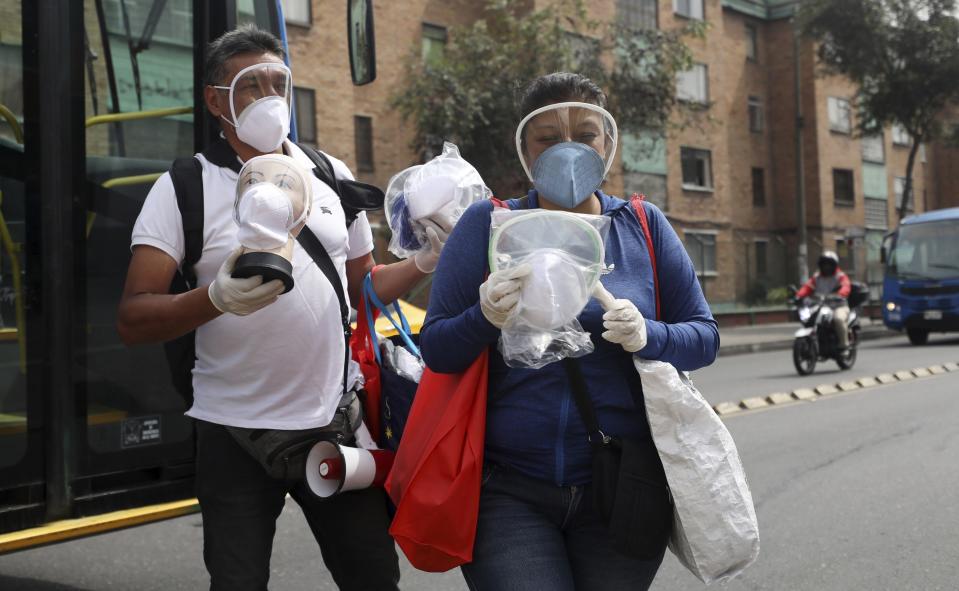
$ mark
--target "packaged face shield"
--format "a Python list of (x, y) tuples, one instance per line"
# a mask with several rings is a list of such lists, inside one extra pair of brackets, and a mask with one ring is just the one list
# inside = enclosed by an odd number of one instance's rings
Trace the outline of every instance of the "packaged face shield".
[(292, 265), (294, 241), (309, 217), (312, 205), (312, 187), (308, 171), (292, 158), (284, 155), (269, 154), (249, 159), (239, 172), (234, 205), (234, 220), (239, 227), (237, 237), (245, 252), (237, 259), (232, 276), (237, 277), (262, 276), (265, 283), (276, 278), (284, 282), (286, 292), (293, 288)]
[(556, 204), (569, 208), (575, 207), (598, 189), (612, 165), (618, 142), (617, 126), (612, 116), (602, 107), (586, 103), (566, 102), (544, 106), (532, 112), (523, 119), (517, 129), (515, 139), (516, 149), (525, 172), (539, 192)]
[(592, 341), (576, 319), (590, 299), (593, 288), (604, 271), (605, 249), (604, 245), (610, 222), (608, 217), (539, 209), (518, 211), (496, 210), (492, 213), (489, 265), (492, 272), (527, 264), (533, 269), (525, 279), (517, 305), (501, 333), (499, 348), (507, 364), (513, 367), (537, 368), (566, 357), (579, 357), (593, 351)]
[(400, 258), (407, 258), (425, 248), (430, 247), (422, 220), (435, 216), (443, 216), (453, 226), (468, 206), (477, 201), (489, 198), (492, 194), (474, 167), (460, 156), (458, 149), (454, 144), (445, 141), (442, 154), (423, 164), (408, 168), (393, 176), (388, 184), (385, 200), (388, 224), (392, 232), (389, 251)]
[(215, 88), (229, 92), (230, 113), (233, 120), (227, 119), (237, 130), (237, 135), (240, 140), (264, 153), (271, 152), (277, 149), (289, 132), (291, 112), (292, 76), (288, 67), (282, 63), (266, 62), (250, 66), (238, 72), (229, 86), (213, 86)]

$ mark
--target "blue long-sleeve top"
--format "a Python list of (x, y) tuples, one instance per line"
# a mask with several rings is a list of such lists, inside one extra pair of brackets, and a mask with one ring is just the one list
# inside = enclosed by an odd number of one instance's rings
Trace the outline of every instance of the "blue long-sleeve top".
[[(580, 485), (591, 481), (591, 454), (584, 425), (575, 406), (569, 381), (561, 363), (554, 363), (538, 369), (508, 368), (495, 346), (501, 331), (489, 322), (481, 312), (478, 292), (488, 273), (487, 255), (493, 203), (485, 200), (468, 207), (446, 243), (434, 276), (426, 319), (419, 337), (425, 363), (435, 372), (455, 373), (465, 370), (485, 348), (491, 348), (485, 456), (488, 461), (507, 465), (533, 477), (563, 485)], [(605, 246), (606, 264), (615, 270), (600, 279), (614, 297), (632, 300), (646, 320), (647, 345), (636, 354), (641, 358), (668, 361), (681, 370), (693, 370), (712, 363), (719, 346), (718, 331), (685, 248), (661, 211), (652, 204), (644, 203), (657, 262), (662, 317), (657, 320), (652, 269), (643, 229), (630, 203), (597, 191), (603, 215), (612, 218)], [(630, 353), (601, 337), (603, 308), (593, 298), (577, 318), (596, 346), (591, 354), (578, 358), (601, 429), (607, 434), (638, 439), (652, 445), (642, 400), (642, 387)], [(537, 193), (531, 190), (526, 201), (516, 199), (505, 202), (511, 209), (539, 207)]]

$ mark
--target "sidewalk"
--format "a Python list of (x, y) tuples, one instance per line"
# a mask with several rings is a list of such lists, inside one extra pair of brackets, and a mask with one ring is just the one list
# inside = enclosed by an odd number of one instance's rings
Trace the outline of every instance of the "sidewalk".
[[(800, 328), (798, 321), (788, 323), (774, 323), (724, 328), (720, 325), (720, 356), (773, 350), (791, 349), (794, 338), (794, 332)], [(885, 337), (897, 336), (901, 333), (887, 329), (880, 320), (874, 320), (867, 318), (860, 318), (861, 327), (860, 340), (866, 340)]]

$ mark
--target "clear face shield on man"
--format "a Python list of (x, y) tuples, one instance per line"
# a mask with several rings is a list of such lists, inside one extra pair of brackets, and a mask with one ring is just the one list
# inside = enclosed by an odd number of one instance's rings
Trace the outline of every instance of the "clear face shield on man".
[(569, 209), (575, 208), (599, 189), (611, 166), (617, 148), (618, 136), (616, 122), (610, 113), (598, 105), (576, 102), (565, 102), (545, 106), (530, 113), (519, 124), (515, 138), (517, 153), (527, 175), (540, 195), (556, 205)]
[(239, 227), (237, 238), (244, 250), (234, 265), (233, 277), (262, 276), (264, 284), (276, 278), (284, 282), (285, 292), (293, 288), (292, 264), (294, 241), (306, 223), (312, 209), (312, 187), (309, 174), (304, 167), (287, 155), (269, 154), (249, 159), (243, 166), (238, 177), (234, 207), (234, 220)]
[(273, 152), (280, 146), (289, 133), (291, 113), (292, 75), (290, 70), (284, 63), (264, 62), (247, 67), (238, 72), (229, 86), (213, 85), (216, 89), (229, 92), (230, 119), (221, 114), (222, 118), (236, 128), (238, 138), (245, 143), (263, 153)]

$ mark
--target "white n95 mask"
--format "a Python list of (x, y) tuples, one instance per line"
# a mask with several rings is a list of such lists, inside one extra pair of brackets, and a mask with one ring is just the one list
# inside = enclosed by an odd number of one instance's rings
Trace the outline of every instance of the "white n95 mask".
[(288, 67), (280, 63), (266, 62), (244, 68), (234, 78), (229, 86), (213, 86), (218, 89), (229, 91), (230, 112), (232, 119), (222, 118), (236, 128), (237, 136), (241, 141), (263, 153), (276, 151), (290, 132), (292, 75)]
[(237, 260), (232, 275), (238, 277), (262, 276), (265, 283), (276, 278), (284, 282), (285, 292), (293, 288), (292, 263), (294, 240), (306, 223), (312, 209), (312, 188), (310, 176), (306, 169), (289, 156), (268, 154), (249, 159), (243, 166), (238, 177), (234, 207), (234, 220), (239, 227), (237, 237), (244, 251)]

